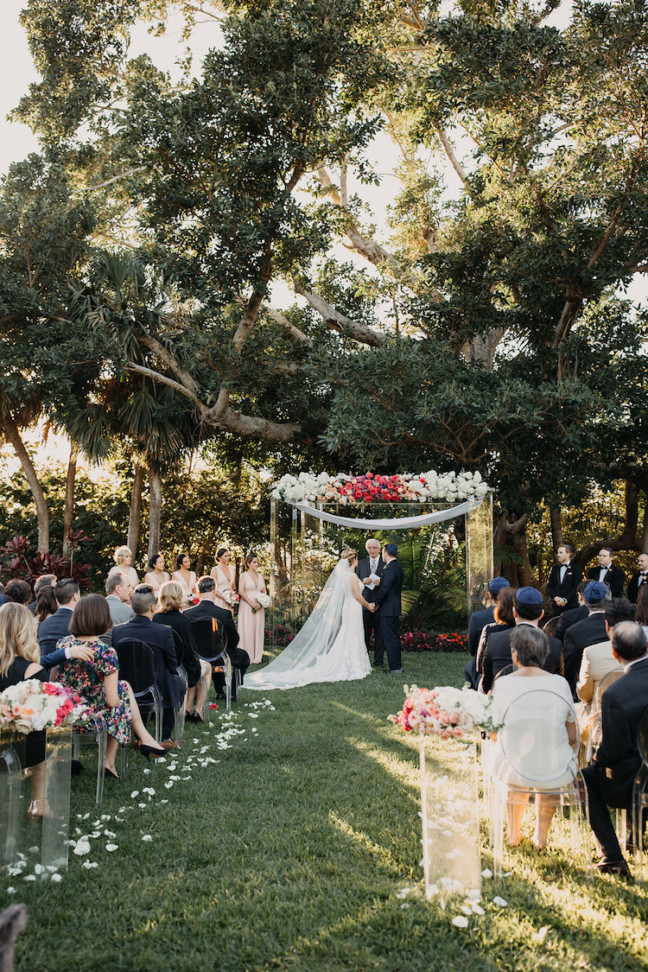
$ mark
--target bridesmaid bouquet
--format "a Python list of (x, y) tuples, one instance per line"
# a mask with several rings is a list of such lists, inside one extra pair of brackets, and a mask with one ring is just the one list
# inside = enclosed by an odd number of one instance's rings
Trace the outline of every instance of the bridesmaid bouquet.
[(430, 690), (413, 685), (405, 687), (406, 699), (402, 709), (397, 715), (391, 715), (387, 718), (406, 732), (415, 732), (421, 735), (433, 735), (445, 739), (452, 738), (461, 739), (475, 727), (490, 733), (501, 727), (494, 713), (492, 699), (466, 687), (462, 690), (449, 686), (438, 687)]
[(255, 596), (257, 601), (261, 607), (266, 608), (270, 607), (271, 601), (270, 596), (266, 593), (261, 592), (257, 592)]
[(92, 716), (93, 712), (79, 695), (58, 683), (42, 682), (36, 679), (28, 679), (8, 688), (0, 694), (0, 727), (9, 726), (22, 733), (26, 733), (87, 722)]
[(231, 589), (228, 589), (223, 592), (223, 597), (227, 604), (232, 605), (238, 604), (240, 600), (240, 595), (236, 592)]

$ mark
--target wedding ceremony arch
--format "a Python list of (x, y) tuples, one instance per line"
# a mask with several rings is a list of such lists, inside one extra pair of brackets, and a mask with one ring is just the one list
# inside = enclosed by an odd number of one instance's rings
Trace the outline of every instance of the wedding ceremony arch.
[[(270, 537), (276, 565), (271, 577), (272, 615), (269, 627), (272, 635), (278, 618), (287, 615), (297, 622), (308, 614), (343, 547), (349, 543), (361, 549), (369, 536), (377, 535), (384, 542), (399, 542), (399, 538), (435, 525), (463, 518), (465, 523), (466, 605), (469, 611), (481, 605), (493, 571), (493, 535), (492, 494), (478, 473), (438, 473), (429, 471), (415, 475), (407, 474), (384, 476), (367, 473), (360, 476), (301, 473), (296, 477), (288, 475), (279, 480), (271, 494)], [(434, 535), (428, 531), (423, 545), (425, 554), (423, 569), (432, 554)]]

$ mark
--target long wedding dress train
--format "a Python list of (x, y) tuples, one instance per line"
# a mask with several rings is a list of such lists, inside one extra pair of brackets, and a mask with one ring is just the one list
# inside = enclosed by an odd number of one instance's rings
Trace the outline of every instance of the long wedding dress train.
[(371, 668), (365, 644), (361, 605), (354, 597), (352, 587), (353, 572), (347, 560), (343, 559), (338, 564), (329, 578), (313, 611), (291, 643), (265, 668), (246, 676), (243, 688), (260, 690), (293, 688), (317, 682), (334, 682), (361, 679), (370, 674)]

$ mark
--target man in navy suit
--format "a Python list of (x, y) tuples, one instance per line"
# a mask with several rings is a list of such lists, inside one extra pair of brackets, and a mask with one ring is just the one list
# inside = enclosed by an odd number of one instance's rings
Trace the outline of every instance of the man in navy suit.
[(475, 659), (481, 634), (485, 626), (494, 622), (494, 609), (499, 591), (510, 586), (509, 580), (499, 576), (493, 578), (489, 583), (488, 588), (491, 604), (486, 609), (474, 612), (470, 618), (468, 632), (468, 648), (471, 658), (465, 667), (464, 676), (473, 689), (477, 689), (479, 681), (477, 674)]
[(576, 684), (580, 669), (583, 652), (586, 647), (608, 640), (605, 622), (605, 609), (610, 600), (610, 593), (609, 588), (606, 584), (591, 580), (583, 592), (583, 600), (588, 609), (588, 617), (570, 626), (565, 634), (563, 642), (564, 666), (564, 675), (569, 684), (576, 699)]
[[(381, 580), (385, 565), (381, 557), (381, 544), (376, 538), (370, 538), (365, 545), (368, 556), (359, 561), (356, 573), (358, 577), (364, 585), (363, 596), (368, 603), (373, 603)], [(362, 613), (366, 648), (369, 653), (372, 631), (374, 635), (374, 667), (382, 667), (384, 655), (384, 646), (380, 630), (380, 620), (378, 614), (374, 611), (369, 610), (363, 606)]]
[[(215, 582), (213, 577), (203, 576), (198, 580), (197, 587), (201, 599), (198, 605), (184, 612), (184, 616), (192, 623), (196, 621), (215, 618), (227, 633), (227, 653), (233, 667), (239, 669), (241, 684), (243, 684), (244, 675), (250, 663), (250, 658), (246, 651), (238, 647), (239, 636), (230, 611), (215, 605)], [(213, 677), (217, 698), (225, 698), (223, 690), (225, 683), (224, 675), (220, 673), (214, 673)], [(236, 699), (236, 684), (233, 678), (232, 683), (232, 699)]]
[(588, 793), (590, 823), (604, 855), (597, 866), (600, 871), (628, 877), (629, 871), (611, 820), (608, 807), (627, 808), (631, 806), (633, 784), (641, 763), (637, 740), (639, 724), (648, 704), (648, 656), (646, 652), (646, 637), (641, 626), (631, 621), (624, 621), (614, 626), (610, 633), (613, 655), (625, 667), (625, 674), (605, 691), (601, 700), (602, 739), (593, 764), (582, 771)]
[(162, 735), (163, 744), (168, 748), (175, 723), (174, 708), (184, 696), (186, 689), (185, 680), (177, 673), (177, 659), (172, 629), (164, 625), (153, 623), (152, 619), (157, 598), (149, 585), (140, 585), (133, 595), (132, 606), (135, 615), (130, 621), (115, 626), (112, 631), (112, 646), (117, 650), (120, 644), (129, 641), (143, 642), (153, 650), (156, 662), (156, 683), (161, 694), (163, 702)]
[(547, 590), (553, 604), (556, 613), (561, 613), (566, 610), (578, 607), (577, 588), (582, 579), (582, 569), (577, 565), (571, 563), (572, 547), (568, 544), (561, 544), (557, 550), (557, 563), (552, 567), (547, 585)]
[(598, 555), (599, 563), (598, 567), (591, 568), (588, 572), (588, 578), (594, 580), (607, 584), (609, 586), (612, 598), (616, 598), (620, 597), (625, 583), (625, 575), (622, 569), (616, 566), (612, 562), (613, 552), (610, 547), (602, 547)]
[(382, 557), (385, 565), (380, 585), (376, 591), (374, 601), (380, 612), (380, 630), (389, 665), (389, 673), (402, 673), (401, 650), (399, 631), (399, 620), (401, 613), (401, 596), (404, 572), (402, 567), (397, 560), (398, 547), (394, 544), (387, 544), (383, 549)]
[(55, 650), (57, 642), (69, 634), (69, 626), (74, 608), (80, 597), (78, 582), (71, 578), (65, 578), (58, 581), (54, 589), (54, 595), (58, 605), (57, 611), (40, 623), (38, 630), (38, 639), (40, 654), (47, 655)]

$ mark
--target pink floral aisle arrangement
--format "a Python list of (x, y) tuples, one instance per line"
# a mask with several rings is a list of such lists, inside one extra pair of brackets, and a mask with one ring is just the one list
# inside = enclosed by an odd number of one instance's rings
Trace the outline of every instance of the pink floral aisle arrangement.
[(91, 719), (94, 713), (79, 695), (64, 686), (51, 682), (42, 682), (36, 679), (28, 679), (8, 688), (0, 694), (0, 728), (10, 727), (24, 734), (31, 732), (86, 723)]
[(459, 689), (449, 686), (436, 687), (430, 690), (413, 685), (405, 688), (406, 698), (402, 709), (398, 714), (388, 716), (389, 721), (399, 726), (406, 732), (413, 732), (421, 736), (437, 736), (443, 739), (462, 739), (474, 729), (493, 732), (500, 727), (493, 710), (491, 698), (467, 688)]
[(489, 488), (478, 472), (457, 472), (439, 473), (432, 470), (419, 474), (406, 473), (387, 476), (368, 472), (361, 475), (340, 474), (334, 477), (327, 473), (315, 474), (302, 471), (298, 476), (285, 475), (276, 483), (271, 496), (291, 503), (306, 502), (338, 503), (343, 504), (381, 502), (441, 502), (455, 504), (468, 499), (482, 500)]

